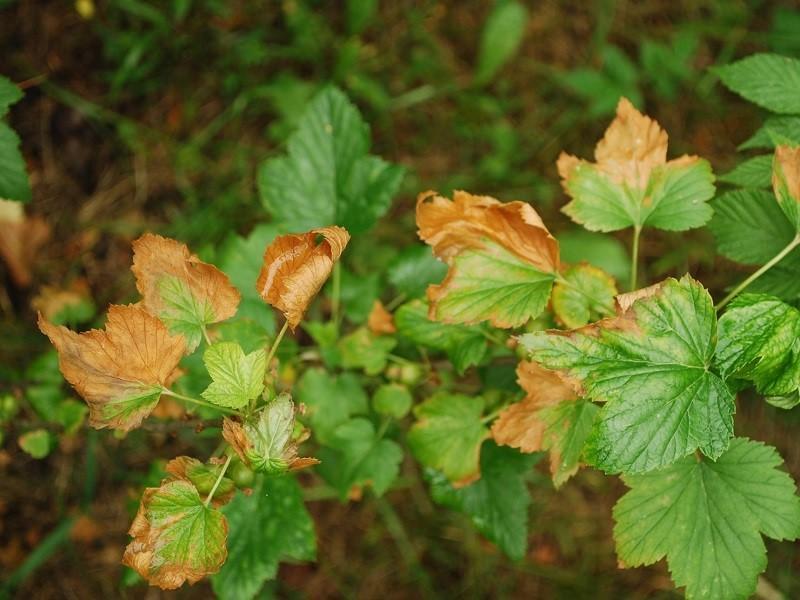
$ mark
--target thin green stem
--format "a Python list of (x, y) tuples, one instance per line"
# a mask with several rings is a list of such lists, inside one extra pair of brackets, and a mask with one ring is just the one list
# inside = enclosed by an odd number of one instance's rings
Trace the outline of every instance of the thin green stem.
[(641, 230), (641, 226), (635, 226), (634, 229), (632, 245), (631, 267), (630, 280), (630, 291), (636, 290), (637, 286), (638, 257), (639, 253), (639, 245)]
[(279, 346), (288, 328), (289, 324), (288, 319), (279, 332), (268, 352), (266, 360), (267, 369), (269, 369), (269, 366), (276, 353)]
[(338, 330), (339, 322), (340, 299), (341, 291), (341, 267), (338, 261), (334, 264), (332, 276), (332, 292), (331, 305), (332, 319)]
[(211, 347), (212, 343), (206, 328), (205, 326), (202, 326), (201, 331), (202, 329), (203, 336), (207, 345)]
[(800, 232), (792, 240), (789, 244), (774, 257), (747, 278), (736, 287), (721, 301), (715, 307), (716, 311), (720, 310), (754, 281), (774, 266), (790, 253), (795, 248), (800, 244)]
[(481, 419), (482, 424), (486, 424), (490, 422), (496, 418), (501, 412), (507, 408), (508, 404), (504, 404), (493, 411), (488, 414)]
[(215, 482), (204, 503), (205, 506), (208, 507), (214, 496), (232, 460), (232, 455), (228, 455), (228, 456)]
[(406, 300), (406, 293), (401, 293), (394, 298), (385, 305), (386, 310), (390, 312), (396, 308)]
[(167, 388), (162, 388), (162, 394), (175, 398), (181, 401), (213, 409), (231, 415), (240, 415), (239, 411), (225, 407), (219, 406), (215, 404), (202, 400), (183, 395), (172, 391)]

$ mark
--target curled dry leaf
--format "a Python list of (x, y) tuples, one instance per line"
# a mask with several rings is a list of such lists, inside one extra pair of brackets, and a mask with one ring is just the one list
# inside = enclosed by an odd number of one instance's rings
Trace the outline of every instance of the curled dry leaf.
[(456, 191), (452, 201), (430, 192), (422, 193), (417, 200), (416, 215), (419, 237), (432, 246), (435, 255), (448, 264), (448, 275), (441, 284), (428, 286), (431, 319), (452, 323), (473, 323), (488, 320), (497, 327), (515, 327), (538, 315), (545, 307), (559, 264), (558, 243), (550, 234), (537, 213), (529, 204), (519, 201), (502, 203), (493, 198)]
[(89, 407), (89, 422), (96, 428), (110, 427), (126, 431), (135, 428), (149, 415), (158, 402), (164, 387), (170, 379), (185, 350), (185, 342), (183, 336), (171, 336), (163, 322), (136, 306), (110, 306), (105, 330), (93, 330), (79, 334), (64, 327), (51, 324), (40, 314), (38, 323), (41, 331), (48, 336), (58, 351), (60, 368), (65, 378), (86, 401)]
[(171, 332), (183, 334), (187, 343), (187, 352), (192, 352), (202, 339), (204, 329), (209, 324), (225, 320), (235, 315), (241, 296), (224, 273), (214, 266), (200, 260), (190, 252), (186, 245), (177, 241), (152, 234), (145, 234), (133, 242), (134, 256), (132, 270), (136, 278), (137, 288), (143, 297), (143, 306), (151, 314), (160, 318), (169, 328)]
[(254, 470), (269, 473), (280, 473), (290, 470), (297, 470), (318, 464), (320, 461), (314, 458), (298, 457), (298, 446), (309, 436), (306, 430), (294, 440), (295, 420), (296, 413), (294, 404), (287, 394), (282, 394), (265, 406), (253, 422), (240, 423), (226, 418), (223, 423), (223, 436), (244, 463)]
[(351, 237), (343, 227), (330, 226), (311, 230), (301, 234), (290, 234), (278, 236), (265, 250), (262, 267), (256, 285), (258, 292), (265, 301), (282, 312), (293, 331), (297, 327), (309, 305), (330, 275), (334, 264), (340, 257)]
[(24, 213), (23, 205), (18, 202), (0, 199), (0, 256), (7, 265), (10, 275), (15, 284), (21, 287), (28, 287), (33, 279), (31, 269), (40, 248), (46, 242), (50, 235), (50, 227), (45, 221), (37, 217), (27, 217)]
[(196, 488), (188, 481), (180, 479), (166, 482), (157, 488), (146, 488), (138, 511), (129, 531), (133, 539), (126, 548), (122, 562), (135, 570), (152, 585), (165, 589), (176, 589), (187, 581), (192, 584), (220, 569), (227, 556), (226, 544), (228, 524), (221, 512), (204, 504)]
[(392, 315), (384, 306), (380, 300), (375, 300), (367, 320), (367, 326), (372, 333), (379, 334), (391, 334), (397, 331)]

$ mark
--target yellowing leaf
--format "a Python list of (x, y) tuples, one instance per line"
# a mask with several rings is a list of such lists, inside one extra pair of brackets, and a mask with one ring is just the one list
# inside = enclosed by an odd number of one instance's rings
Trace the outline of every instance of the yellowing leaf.
[(240, 294), (222, 271), (192, 255), (186, 245), (175, 240), (151, 234), (146, 234), (133, 242), (134, 256), (132, 270), (136, 278), (137, 288), (143, 297), (143, 306), (149, 313), (160, 318), (169, 328), (171, 332), (183, 334), (186, 339), (188, 353), (192, 352), (201, 341), (205, 327), (209, 324), (225, 320), (235, 315), (240, 299)]
[(282, 312), (293, 331), (300, 322), (311, 301), (319, 291), (331, 273), (334, 264), (338, 259), (349, 241), (350, 237), (346, 229), (336, 226), (315, 229), (301, 234), (290, 234), (279, 236), (266, 248), (263, 260), (263, 264), (256, 286), (262, 298), (268, 303)]
[(162, 391), (186, 350), (183, 336), (171, 336), (163, 322), (136, 306), (110, 306), (105, 330), (93, 330), (78, 334), (62, 326), (53, 325), (39, 315), (39, 328), (49, 338), (58, 351), (60, 371), (89, 405), (89, 423), (96, 428), (110, 427), (126, 431), (137, 427), (150, 413), (157, 404)]
[(774, 191), (779, 205), (797, 232), (800, 232), (800, 147), (777, 146), (774, 157), (772, 181)]
[(419, 236), (433, 248), (434, 254), (448, 264), (450, 270), (442, 284), (428, 286), (431, 319), (452, 323), (473, 323), (488, 320), (496, 327), (516, 327), (539, 315), (546, 305), (552, 283), (559, 266), (558, 245), (532, 207), (522, 201), (502, 203), (493, 198), (456, 191), (452, 201), (430, 192), (419, 195), (416, 213)]
[(646, 225), (663, 229), (680, 231), (704, 225), (714, 213), (707, 203), (714, 195), (713, 176), (708, 162), (695, 156), (684, 156), (667, 162), (667, 135), (654, 120), (638, 112), (626, 98), (619, 100), (616, 117), (597, 146), (595, 152), (596, 163), (590, 163), (565, 153), (560, 154), (557, 165), (564, 189), (573, 199), (562, 210), (576, 222), (593, 231), (613, 231), (632, 226), (640, 228)]
[(392, 315), (384, 306), (380, 300), (375, 300), (368, 316), (367, 325), (370, 331), (377, 334), (391, 334), (397, 331)]
[(192, 584), (220, 569), (227, 556), (226, 542), (228, 527), (225, 517), (217, 510), (204, 504), (195, 487), (186, 480), (175, 480), (164, 483), (158, 488), (146, 488), (139, 509), (129, 531), (133, 539), (126, 548), (122, 562), (135, 570), (152, 585), (165, 589), (176, 589), (187, 581)]

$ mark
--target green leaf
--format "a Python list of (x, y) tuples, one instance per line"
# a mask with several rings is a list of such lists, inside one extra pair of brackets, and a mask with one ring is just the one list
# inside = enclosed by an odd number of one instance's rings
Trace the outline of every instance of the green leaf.
[[(154, 585), (162, 584), (169, 589), (180, 586), (184, 580), (194, 583), (206, 575), (218, 571), (226, 557), (227, 522), (221, 512), (204, 504), (193, 484), (183, 480), (176, 480), (164, 484), (159, 488), (148, 488), (145, 492), (139, 514), (131, 529), (135, 539), (127, 547), (123, 561), (129, 566), (136, 564), (137, 570)], [(142, 516), (145, 523), (139, 521)]]
[(558, 237), (561, 262), (568, 264), (577, 264), (584, 261), (607, 272), (618, 281), (627, 281), (630, 276), (630, 257), (624, 244), (614, 237), (581, 229), (561, 232)]
[(639, 473), (659, 468), (699, 449), (714, 460), (728, 447), (733, 430), (734, 398), (724, 381), (711, 370), (717, 331), (716, 317), (710, 294), (688, 275), (680, 280), (667, 279), (615, 319), (601, 321), (592, 327), (570, 332), (542, 332), (522, 336), (521, 342), (532, 358), (546, 368), (559, 371), (571, 380), (581, 384), (585, 397), (606, 403), (602, 409), (587, 447), (587, 458), (606, 472)]
[(317, 470), (330, 484), (338, 490), (340, 499), (344, 501), (353, 487), (369, 485), (377, 496), (383, 495), (398, 476), (400, 464), (403, 458), (403, 451), (398, 444), (379, 435), (371, 422), (364, 418), (356, 418), (339, 425), (333, 435), (327, 442), (328, 447), (323, 447), (319, 454), (321, 463)]
[(776, 298), (766, 295), (746, 294), (735, 298), (719, 321), (719, 339), (717, 347), (716, 362), (723, 377), (732, 377), (752, 381), (759, 393), (769, 396), (787, 396), (796, 392), (800, 386), (800, 311)]
[(516, 54), (523, 40), (528, 18), (528, 12), (524, 5), (514, 0), (503, 0), (497, 2), (489, 16), (482, 32), (475, 76), (475, 83), (479, 86), (490, 81), (503, 66)]
[(319, 368), (312, 368), (304, 372), (297, 385), (297, 400), (306, 405), (306, 414), (316, 440), (323, 444), (327, 444), (334, 439), (336, 428), (349, 420), (351, 416), (368, 413), (368, 398), (357, 376), (352, 373), (344, 373), (334, 376)]
[(460, 375), (469, 367), (478, 364), (484, 357), (488, 348), (487, 341), (478, 326), (453, 325), (436, 322), (428, 319), (428, 307), (426, 303), (420, 300), (415, 300), (401, 306), (395, 313), (395, 324), (400, 335), (421, 346), (445, 352)]
[(388, 383), (380, 386), (375, 392), (372, 397), (372, 405), (376, 413), (398, 419), (402, 419), (409, 411), (413, 402), (413, 398), (410, 392), (406, 386), (398, 383)]
[(618, 293), (615, 282), (608, 274), (597, 268), (587, 264), (581, 264), (566, 269), (554, 287), (552, 297), (552, 308), (557, 318), (569, 328), (577, 328), (604, 317), (614, 315), (614, 298)]
[(366, 231), (387, 211), (404, 175), (404, 169), (368, 154), (370, 142), (369, 129), (354, 106), (341, 91), (333, 87), (327, 87), (310, 102), (296, 130), (289, 139), (286, 156), (270, 159), (261, 166), (258, 179), (260, 194), (265, 207), (284, 228), (294, 231), (304, 231), (317, 227), (336, 224), (344, 227), (354, 234)]
[(291, 442), (295, 426), (295, 409), (290, 397), (286, 394), (282, 394), (268, 403), (259, 413), (257, 421), (253, 424), (246, 422), (244, 428), (251, 447), (247, 453), (247, 458), (253, 470), (269, 473), (281, 473), (286, 471), (289, 466), (285, 453)]
[(727, 88), (748, 100), (773, 112), (784, 114), (800, 114), (800, 95), (796, 92), (800, 86), (800, 60), (775, 54), (757, 53), (731, 64), (715, 68), (716, 73)]
[(561, 402), (555, 405), (542, 408), (538, 413), (545, 426), (543, 438), (543, 447), (550, 451), (552, 476), (555, 487), (559, 487), (577, 472), (583, 457), (584, 448), (591, 432), (596, 417), (600, 409), (597, 405), (589, 401), (580, 399)]
[(237, 316), (251, 319), (260, 325), (268, 333), (272, 334), (275, 329), (275, 321), (273, 311), (266, 305), (256, 289), (256, 283), (263, 261), (263, 254), (268, 244), (272, 242), (279, 232), (278, 227), (272, 224), (260, 224), (245, 238), (238, 236), (233, 236), (227, 240), (218, 253), (219, 268), (228, 275), (232, 283), (241, 292), (241, 301), (237, 312)]
[(43, 459), (49, 454), (52, 446), (51, 434), (45, 429), (37, 429), (27, 432), (19, 437), (18, 441), (19, 447), (33, 458), (38, 459)]
[(71, 435), (77, 432), (83, 424), (86, 416), (88, 412), (88, 408), (85, 404), (72, 399), (65, 399), (57, 408), (55, 419), (64, 429), (65, 433)]
[[(346, 269), (342, 268), (340, 286), (340, 304), (344, 314), (351, 323), (362, 324), (366, 322), (375, 300), (379, 298), (381, 285), (378, 273), (371, 273), (367, 275), (357, 275)], [(332, 288), (333, 282), (329, 280), (328, 286)], [(332, 293), (331, 288), (327, 292)]]
[(481, 419), (485, 401), (479, 397), (471, 397), (459, 394), (438, 393), (416, 406), (413, 411), (417, 421), (408, 432), (407, 441), (412, 452), (423, 465), (439, 470), (450, 480), (456, 483), (467, 483), (478, 477), (480, 473), (479, 461), (481, 444), (488, 435), (488, 430)]
[(738, 146), (738, 150), (757, 149), (773, 149), (777, 146), (775, 137), (780, 137), (789, 141), (795, 144), (800, 144), (800, 116), (771, 116), (765, 120), (764, 125), (752, 136), (747, 140)]
[(263, 348), (246, 355), (240, 345), (234, 342), (218, 342), (209, 347), (205, 352), (203, 358), (205, 364), (213, 381), (202, 394), (203, 398), (217, 405), (236, 409), (244, 407), (250, 401), (258, 397), (264, 389), (264, 380), (266, 369), (266, 353)]
[(741, 187), (750, 188), (767, 188), (771, 186), (772, 164), (772, 155), (761, 155), (743, 161), (732, 170), (718, 177), (719, 181)]
[(447, 273), (447, 265), (435, 258), (429, 246), (415, 245), (401, 251), (388, 267), (387, 276), (389, 281), (395, 288), (398, 293), (403, 294), (409, 299), (413, 299), (422, 296), (429, 284), (439, 284)]
[(497, 544), (512, 560), (521, 560), (526, 554), (528, 535), (528, 510), (532, 499), (524, 479), (539, 459), (536, 455), (524, 454), (507, 447), (500, 447), (489, 441), (482, 446), (480, 461), (481, 479), (461, 489), (454, 488), (442, 474), (431, 470), (428, 474), (431, 481), (431, 494), (435, 502), (460, 511), (468, 515), (477, 529), (490, 540)]
[(623, 183), (618, 183), (596, 165), (584, 162), (577, 164), (565, 181), (566, 188), (572, 199), (562, 210), (574, 220), (591, 231), (610, 232), (633, 226), (639, 227), (649, 226), (671, 231), (682, 231), (702, 226), (712, 217), (712, 211), (706, 202), (714, 196), (714, 176), (708, 162), (702, 159), (669, 162), (654, 167), (646, 186), (639, 188)]
[(4, 117), (7, 113), (10, 106), (22, 99), (24, 93), (13, 82), (0, 74), (0, 118)]
[(19, 147), (20, 141), (16, 133), (4, 123), (0, 122), (0, 198), (24, 202), (31, 201), (31, 191), (26, 169), (26, 164)]
[(743, 438), (735, 438), (717, 461), (687, 457), (664, 469), (643, 475), (622, 478), (631, 489), (614, 507), (614, 535), (620, 561), (629, 567), (652, 564), (666, 556), (670, 571), (677, 586), (686, 586), (686, 598), (746, 598), (755, 593), (758, 575), (767, 567), (767, 556), (761, 534), (777, 540), (796, 539), (800, 534), (800, 500), (795, 494), (795, 485), (790, 476), (777, 468), (783, 462), (774, 448)]
[(365, 327), (360, 327), (340, 340), (338, 344), (342, 367), (350, 369), (363, 369), (367, 375), (376, 375), (382, 372), (386, 366), (390, 352), (396, 345), (396, 341), (392, 336), (374, 334)]
[(278, 477), (260, 477), (251, 495), (238, 494), (222, 511), (228, 519), (230, 527), (228, 558), (220, 572), (211, 578), (214, 591), (221, 600), (240, 600), (254, 598), (265, 582), (276, 577), (280, 561), (309, 561), (314, 559), (316, 554), (316, 540), (313, 522), (303, 503), (301, 488), (293, 477), (287, 475)]
[(498, 244), (486, 240), (481, 249), (465, 250), (454, 259), (450, 274), (438, 291), (434, 319), (440, 321), (462, 323), (473, 323), (489, 319), (496, 327), (516, 327), (539, 315), (546, 307), (555, 275), (541, 271)]
[(708, 226), (716, 238), (718, 252), (726, 257), (743, 264), (758, 265), (764, 264), (778, 254), (793, 238), (795, 234), (794, 229), (784, 215), (772, 194), (761, 190), (737, 190), (720, 195), (712, 204), (715, 214)]

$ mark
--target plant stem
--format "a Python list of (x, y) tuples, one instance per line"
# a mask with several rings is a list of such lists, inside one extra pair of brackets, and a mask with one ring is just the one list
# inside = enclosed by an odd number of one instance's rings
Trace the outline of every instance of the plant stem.
[(339, 325), (340, 293), (341, 295), (341, 269), (340, 264), (338, 261), (334, 264), (332, 278), (332, 293), (331, 304), (332, 320), (336, 326), (337, 330)]
[(211, 340), (208, 334), (207, 330), (205, 326), (202, 326), (202, 331), (205, 341), (208, 346), (211, 346), (212, 344)]
[(267, 369), (269, 369), (269, 366), (276, 353), (279, 346), (289, 326), (289, 322), (285, 321), (283, 326), (279, 332), (268, 352), (266, 360)]
[(774, 257), (742, 282), (735, 288), (721, 301), (714, 307), (718, 311), (724, 307), (729, 302), (746, 288), (753, 282), (779, 262), (795, 248), (800, 244), (800, 233), (798, 233), (787, 246)]
[(180, 394), (166, 388), (162, 388), (162, 394), (175, 398), (179, 400), (200, 406), (211, 408), (224, 413), (234, 415), (240, 415), (239, 411), (225, 407), (219, 406), (209, 402)]
[(508, 404), (504, 404), (482, 418), (481, 421), (482, 424), (486, 424), (490, 422), (496, 418), (500, 413), (508, 407)]
[(204, 503), (205, 507), (209, 506), (209, 505), (223, 478), (230, 464), (233, 456), (229, 454), (215, 482)]
[(639, 254), (639, 244), (641, 231), (641, 227), (637, 225), (634, 228), (632, 247), (630, 282), (630, 291), (634, 291), (637, 286), (638, 256)]

